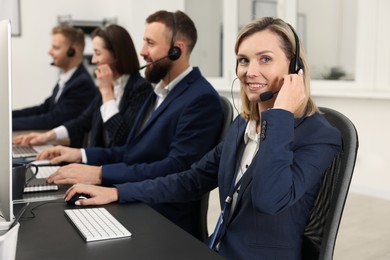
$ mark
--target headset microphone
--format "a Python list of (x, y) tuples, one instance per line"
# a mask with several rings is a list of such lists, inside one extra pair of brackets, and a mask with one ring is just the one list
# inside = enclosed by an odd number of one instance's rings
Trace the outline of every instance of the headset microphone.
[(165, 56), (154, 61), (148, 63), (140, 67), (139, 70), (141, 70), (152, 64), (154, 64), (166, 58), (169, 58), (169, 55)]
[(275, 93), (271, 91), (266, 91), (268, 92), (265, 92), (261, 94), (260, 95), (260, 101), (264, 102), (265, 101), (270, 100), (273, 96), (274, 95), (280, 91), (275, 92)]

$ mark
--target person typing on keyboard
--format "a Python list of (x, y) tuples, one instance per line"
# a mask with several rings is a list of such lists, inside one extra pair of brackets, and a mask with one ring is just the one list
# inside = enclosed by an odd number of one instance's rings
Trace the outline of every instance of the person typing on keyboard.
[(127, 30), (118, 25), (110, 25), (105, 28), (96, 28), (92, 33), (92, 43), (94, 51), (91, 62), (97, 65), (96, 75), (100, 92), (85, 111), (78, 116), (49, 131), (42, 133), (33, 132), (28, 134), (17, 135), (13, 139), (13, 144), (30, 145), (46, 144), (55, 141), (62, 141), (69, 140), (72, 147), (94, 146), (105, 147), (119, 146), (125, 144), (129, 132), (133, 125), (136, 115), (148, 96), (152, 91), (151, 84), (142, 77), (139, 73), (139, 62), (137, 53), (131, 37)]
[[(51, 32), (51, 47), (48, 54), (52, 57), (52, 61), (51, 65), (60, 69), (59, 78), (50, 96), (45, 99), (41, 104), (12, 111), (12, 131), (50, 129), (56, 127), (77, 116), (82, 111), (86, 109), (97, 94), (97, 91), (93, 80), (87, 69), (83, 63), (83, 56), (85, 44), (85, 36), (82, 30), (68, 25), (60, 25), (54, 27)], [(39, 82), (35, 82), (29, 87), (41, 88)]]
[[(223, 112), (219, 95), (211, 85), (202, 75), (198, 68), (189, 65), (190, 55), (197, 39), (197, 32), (193, 21), (184, 13), (180, 11), (173, 13), (165, 11), (158, 11), (147, 18), (144, 36), (144, 43), (141, 53), (147, 63), (145, 74), (146, 79), (156, 84), (154, 92), (150, 94), (145, 103), (136, 117), (134, 127), (130, 132), (125, 145), (111, 148), (94, 148), (77, 149), (59, 146), (45, 151), (38, 155), (38, 159), (49, 159), (55, 164), (62, 162), (77, 163), (62, 167), (48, 179), (48, 183), (63, 184), (72, 184), (79, 183), (109, 186), (127, 182), (137, 182), (162, 176), (188, 169), (192, 163), (198, 160), (209, 150), (216, 145), (219, 139), (223, 121)], [(150, 203), (149, 205), (178, 225), (201, 240), (205, 239), (201, 227), (201, 199), (186, 203)]]
[[(141, 201), (147, 203), (167, 203), (178, 202), (185, 203), (199, 198), (211, 190), (218, 187), (222, 211), (214, 232), (209, 241), (209, 248), (217, 251), (225, 259), (286, 259), (297, 260), (302, 259), (303, 235), (326, 170), (342, 148), (342, 139), (339, 131), (326, 120), (310, 96), (310, 82), (307, 62), (303, 49), (299, 49), (299, 40), (293, 28), (279, 18), (263, 17), (250, 23), (242, 28), (237, 38), (235, 51), (237, 58), (237, 75), (240, 81), (242, 110), (241, 114), (235, 119), (227, 133), (225, 139), (188, 170), (144, 181), (117, 184), (113, 187), (101, 187), (93, 185), (76, 184), (67, 191), (65, 197), (66, 201), (76, 193), (88, 193), (92, 198), (80, 202), (81, 205), (104, 204), (116, 201), (123, 202)], [(261, 94), (269, 91), (278, 95), (269, 95), (270, 99), (260, 100)], [(301, 60), (297, 70), (293, 59), (296, 55)], [(293, 64), (293, 72), (290, 65)]]

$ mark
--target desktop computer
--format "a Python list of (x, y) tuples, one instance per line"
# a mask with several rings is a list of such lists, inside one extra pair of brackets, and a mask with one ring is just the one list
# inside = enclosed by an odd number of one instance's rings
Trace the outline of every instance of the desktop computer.
[(2, 20), (0, 23), (0, 136), (0, 212), (1, 216), (0, 221), (0, 259), (15, 259), (17, 240), (19, 227), (18, 218), (13, 221), (12, 183), (12, 150), (11, 139), (12, 135), (11, 118), (12, 120), (11, 87), (11, 26), (9, 20)]
[(9, 20), (2, 20), (0, 23), (0, 136), (1, 134), (0, 143), (0, 209), (2, 218), (0, 218), (0, 226), (8, 222), (12, 221), (13, 217), (12, 188), (12, 140), (11, 142), (12, 134), (12, 111), (11, 64), (11, 26)]

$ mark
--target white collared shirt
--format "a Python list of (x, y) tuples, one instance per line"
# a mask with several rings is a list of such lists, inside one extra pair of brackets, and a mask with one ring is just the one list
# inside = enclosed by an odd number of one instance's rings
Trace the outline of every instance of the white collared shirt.
[(140, 129), (144, 128), (143, 127), (150, 118), (153, 113), (162, 103), (166, 98), (171, 90), (187, 75), (194, 69), (191, 67), (189, 67), (167, 85), (165, 85), (163, 81), (161, 81), (154, 86), (154, 92), (157, 96), (155, 102), (154, 107), (149, 108), (146, 115), (143, 119), (143, 121)]
[(250, 120), (247, 125), (244, 135), (244, 141), (246, 145), (245, 148), (241, 161), (240, 167), (236, 177), (235, 184), (236, 184), (246, 171), (249, 166), (251, 163), (259, 148), (260, 138), (260, 134), (256, 132), (256, 121), (252, 120)]
[(157, 96), (155, 108), (155, 111), (165, 99), (169, 93), (177, 84), (178, 83), (194, 69), (191, 66), (189, 67), (177, 77), (168, 84), (169, 85), (164, 86), (164, 83), (161, 81), (155, 85), (154, 90), (154, 91)]
[(66, 83), (72, 76), (76, 70), (78, 68), (76, 67), (75, 67), (66, 72), (67, 73), (61, 72), (61, 73), (59, 77), (58, 84), (59, 88), (57, 93), (55, 97), (55, 102), (56, 104), (58, 100), (62, 93)]
[[(154, 110), (158, 108), (158, 107), (165, 99), (171, 90), (186, 76), (194, 69), (190, 65), (188, 68), (177, 77), (168, 84), (169, 85), (164, 86), (162, 82), (163, 81), (161, 81), (155, 85), (154, 90), (154, 91), (158, 98), (157, 97), (155, 108)], [(80, 149), (81, 151), (82, 159), (82, 163), (87, 163), (87, 158), (86, 154), (85, 149)], [(151, 115), (149, 115), (144, 124), (145, 124), (150, 116)]]
[(103, 122), (107, 122), (111, 117), (118, 113), (119, 113), (119, 105), (121, 100), (123, 96), (125, 87), (131, 75), (125, 74), (120, 77), (114, 82), (114, 92), (115, 100), (110, 100), (103, 104), (102, 105), (100, 109)]
[[(235, 186), (243, 176), (253, 160), (259, 148), (260, 140), (260, 134), (256, 132), (256, 121), (250, 120), (247, 125), (244, 135), (244, 141), (246, 145), (242, 156), (237, 175), (235, 182)], [(231, 217), (235, 209), (237, 201), (238, 194), (240, 187), (238, 189), (233, 195), (232, 202), (232, 207), (230, 211), (230, 217)]]
[[(119, 105), (121, 100), (123, 96), (125, 87), (131, 75), (125, 74), (120, 77), (114, 82), (114, 92), (115, 100), (111, 100), (103, 104), (100, 108), (101, 114), (103, 121), (103, 122), (107, 122), (111, 117), (118, 113), (119, 113)], [(69, 138), (69, 134), (66, 128), (62, 125), (60, 126), (53, 129), (53, 130), (56, 134), (56, 139), (59, 140)]]

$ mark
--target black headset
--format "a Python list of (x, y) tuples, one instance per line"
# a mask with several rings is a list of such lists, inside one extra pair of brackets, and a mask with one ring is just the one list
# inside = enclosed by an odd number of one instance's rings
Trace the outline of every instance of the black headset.
[(66, 55), (69, 57), (73, 57), (76, 53), (76, 52), (75, 48), (71, 45), (73, 45), (75, 40), (77, 37), (77, 33), (76, 31), (71, 34), (73, 34), (72, 36), (74, 37), (72, 37), (70, 46), (67, 51)]
[(75, 55), (76, 51), (74, 47), (69, 47), (66, 54), (67, 54), (68, 57), (73, 57)]
[[(289, 67), (289, 73), (292, 74), (296, 74), (298, 73), (300, 69), (304, 70), (304, 65), (301, 58), (300, 57), (300, 46), (298, 37), (295, 31), (291, 25), (289, 23), (288, 25), (293, 33), (296, 45), (295, 53), (295, 57), (291, 59)], [(237, 76), (238, 61), (236, 61), (236, 74)]]
[(288, 25), (293, 33), (295, 40), (296, 46), (295, 53), (295, 57), (290, 61), (289, 72), (291, 74), (297, 74), (301, 69), (304, 70), (304, 65), (301, 58), (300, 57), (300, 45), (298, 37), (295, 31), (291, 25), (289, 23)]
[(180, 58), (181, 54), (181, 49), (178, 47), (173, 45), (176, 39), (176, 17), (175, 13), (172, 12), (172, 31), (171, 46), (168, 52), (168, 55), (167, 55), (170, 60), (174, 61)]

